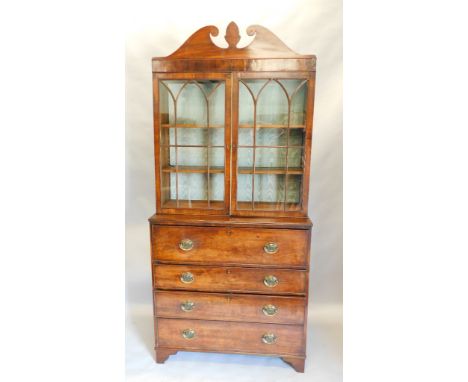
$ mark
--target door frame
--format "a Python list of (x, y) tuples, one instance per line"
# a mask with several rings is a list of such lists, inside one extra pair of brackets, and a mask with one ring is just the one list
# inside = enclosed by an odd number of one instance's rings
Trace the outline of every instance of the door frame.
[[(231, 203), (230, 210), (232, 216), (283, 217), (302, 217), (307, 216), (308, 208), (308, 201), (310, 177), (310, 166), (312, 135), (313, 118), (315, 85), (315, 71), (311, 72), (232, 72), (232, 160)], [(307, 97), (305, 126), (304, 159), (304, 168), (301, 192), (301, 208), (295, 211), (281, 210), (243, 210), (237, 209), (237, 197), (238, 157), (239, 102), (239, 81), (242, 79), (307, 79)]]
[[(155, 153), (154, 151), (155, 167), (156, 209), (158, 214), (175, 214), (198, 215), (228, 215), (230, 207), (231, 167), (231, 107), (232, 85), (232, 76), (228, 73), (202, 72), (164, 73), (157, 73), (153, 72), (153, 103), (154, 141)], [(215, 80), (223, 80), (225, 83), (225, 142), (224, 183), (224, 209), (194, 208), (166, 208), (162, 206), (162, 161), (158, 161), (161, 157), (161, 132), (159, 102), (159, 80), (196, 80), (198, 79)]]

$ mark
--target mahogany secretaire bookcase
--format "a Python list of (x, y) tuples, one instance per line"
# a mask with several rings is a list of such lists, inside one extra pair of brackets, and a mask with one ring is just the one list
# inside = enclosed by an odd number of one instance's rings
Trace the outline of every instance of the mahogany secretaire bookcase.
[(255, 37), (247, 47), (237, 48), (240, 37), (237, 25), (230, 22), (225, 36), (228, 46), (220, 49), (210, 38), (219, 34), (215, 26), (202, 27), (170, 56), (152, 59), (154, 107), (154, 131), (157, 213), (149, 219), (151, 236), (156, 362), (161, 363), (178, 350), (268, 355), (279, 357), (303, 373), (306, 354), (306, 335), (311, 222), (307, 216), (316, 56), (296, 54), (266, 28), (257, 25), (247, 28), (247, 34)]

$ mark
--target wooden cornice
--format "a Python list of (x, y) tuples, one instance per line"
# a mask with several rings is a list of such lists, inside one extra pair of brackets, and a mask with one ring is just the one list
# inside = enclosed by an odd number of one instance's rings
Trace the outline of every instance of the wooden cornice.
[[(301, 55), (293, 51), (282, 42), (274, 33), (259, 25), (252, 25), (247, 28), (247, 35), (255, 37), (250, 44), (241, 48), (236, 47), (240, 40), (239, 27), (232, 21), (228, 26), (224, 37), (228, 44), (227, 48), (218, 47), (211, 39), (219, 34), (218, 28), (212, 25), (203, 27), (190, 36), (175, 52), (168, 56), (153, 58), (153, 72), (165, 72), (191, 70), (196, 71), (219, 71), (242, 70), (264, 71), (273, 70), (304, 70), (308, 71), (315, 70), (316, 57), (312, 55)], [(290, 61), (285, 67), (278, 60), (293, 60), (292, 65)], [(271, 64), (263, 61), (272, 59)], [(292, 69), (295, 65), (297, 69)]]

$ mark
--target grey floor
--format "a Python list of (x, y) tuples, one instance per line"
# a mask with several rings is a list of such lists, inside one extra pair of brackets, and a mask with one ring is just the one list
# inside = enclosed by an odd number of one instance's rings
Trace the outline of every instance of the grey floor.
[(152, 306), (143, 304), (127, 306), (126, 349), (127, 381), (178, 382), (206, 382), (217, 381), (258, 382), (266, 381), (271, 382), (300, 381), (327, 382), (342, 382), (342, 312), (341, 305), (310, 305), (309, 310), (307, 349), (307, 357), (304, 375), (296, 372), (279, 358), (242, 355), (180, 352), (170, 357), (165, 364), (155, 364), (153, 350), (153, 329)]

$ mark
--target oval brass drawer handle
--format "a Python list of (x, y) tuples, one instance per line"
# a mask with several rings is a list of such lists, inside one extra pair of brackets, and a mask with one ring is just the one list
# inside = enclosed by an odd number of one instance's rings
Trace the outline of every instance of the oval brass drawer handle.
[(186, 329), (182, 331), (182, 334), (183, 338), (188, 339), (193, 339), (195, 336), (195, 331), (192, 329)]
[(275, 334), (271, 333), (265, 333), (264, 335), (263, 333), (262, 339), (263, 343), (268, 344), (272, 344), (276, 343), (277, 339), (277, 337)]
[(179, 244), (179, 248), (184, 251), (190, 251), (192, 248), (193, 250), (194, 245), (193, 241), (189, 239), (183, 239)]
[(264, 315), (269, 316), (273, 316), (278, 313), (278, 309), (275, 305), (269, 304), (264, 306), (263, 306), (262, 310), (264, 314)]
[(193, 282), (194, 280), (194, 275), (190, 272), (185, 272), (181, 274), (180, 279), (183, 283), (189, 284)]
[(274, 254), (278, 251), (279, 247), (277, 243), (273, 242), (267, 242), (264, 247), (264, 251), (269, 254)]
[(267, 275), (269, 276), (265, 276), (264, 280), (264, 284), (268, 287), (274, 287), (278, 285), (279, 281), (276, 276), (271, 275)]
[(191, 301), (186, 301), (182, 303), (181, 303), (180, 307), (182, 311), (187, 312), (192, 311), (194, 309), (195, 305), (195, 303)]

